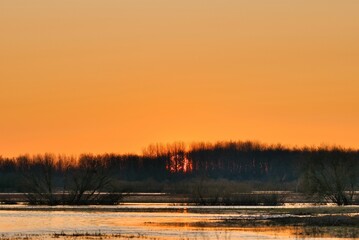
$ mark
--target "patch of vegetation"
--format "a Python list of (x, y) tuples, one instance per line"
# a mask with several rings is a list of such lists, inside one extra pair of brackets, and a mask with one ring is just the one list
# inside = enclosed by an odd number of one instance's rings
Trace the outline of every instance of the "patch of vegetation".
[(255, 193), (251, 193), (248, 185), (240, 184), (236, 184), (232, 182), (223, 180), (212, 181), (203, 179), (198, 180), (196, 184), (192, 185), (192, 189), (190, 197), (188, 201), (197, 205), (221, 205), (252, 206), (256, 206), (260, 205), (269, 206), (278, 206), (284, 204), (285, 194), (269, 193), (261, 194)]

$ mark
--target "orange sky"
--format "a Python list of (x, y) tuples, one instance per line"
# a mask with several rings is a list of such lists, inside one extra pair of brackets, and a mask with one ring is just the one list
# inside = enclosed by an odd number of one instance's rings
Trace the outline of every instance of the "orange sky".
[(180, 0), (11, 0), (0, 0), (0, 155), (7, 156), (48, 152), (69, 154), (114, 152), (118, 153), (139, 152), (150, 143), (179, 141), (258, 140), (262, 142), (296, 145), (336, 144), (359, 149), (359, 1), (355, 0)]

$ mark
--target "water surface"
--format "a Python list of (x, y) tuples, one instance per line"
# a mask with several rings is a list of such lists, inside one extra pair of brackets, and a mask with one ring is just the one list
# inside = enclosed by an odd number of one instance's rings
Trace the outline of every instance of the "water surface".
[[(270, 228), (245, 228), (238, 226), (211, 225), (209, 228), (205, 223), (202, 227), (200, 223), (219, 222), (227, 219), (240, 218), (246, 219), (257, 218), (268, 218), (272, 216), (261, 211), (255, 212), (256, 207), (247, 207), (252, 210), (247, 213), (243, 212), (246, 207), (209, 207), (187, 206), (178, 206), (171, 204), (124, 204), (117, 206), (78, 206), (74, 207), (66, 206), (48, 207), (44, 206), (4, 205), (0, 206), (0, 232), (2, 237), (12, 237), (28, 235), (43, 239), (53, 238), (55, 233), (68, 234), (104, 234), (111, 236), (121, 234), (122, 238), (143, 239), (257, 239), (300, 239), (304, 237), (295, 233), (298, 230), (292, 227)], [(257, 207), (260, 210), (269, 207)], [(291, 214), (282, 214), (287, 218)], [(336, 239), (327, 237), (322, 239)], [(311, 237), (305, 239), (318, 239)]]

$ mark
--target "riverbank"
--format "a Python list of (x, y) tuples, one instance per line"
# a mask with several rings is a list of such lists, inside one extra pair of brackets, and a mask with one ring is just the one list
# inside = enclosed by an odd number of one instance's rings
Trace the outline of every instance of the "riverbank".
[[(285, 203), (289, 204), (304, 203), (317, 203), (314, 199), (308, 198), (305, 194), (287, 191), (254, 191), (250, 193), (242, 193), (234, 194), (236, 202), (231, 203), (229, 202), (222, 201), (222, 203), (211, 202), (210, 199), (207, 201), (208, 205), (255, 205), (266, 205), (265, 200), (272, 205), (281, 205)], [(159, 193), (122, 193), (123, 197), (121, 199), (121, 203), (164, 203), (187, 204), (185, 203), (194, 204), (201, 204), (195, 196), (187, 194)], [(0, 204), (15, 204), (19, 203), (23, 204), (29, 201), (24, 193), (0, 193)], [(54, 194), (54, 196), (61, 196), (62, 192), (57, 194)], [(273, 201), (273, 197), (275, 197), (275, 201)], [(217, 198), (223, 198), (222, 196)], [(359, 193), (356, 194), (359, 196)]]

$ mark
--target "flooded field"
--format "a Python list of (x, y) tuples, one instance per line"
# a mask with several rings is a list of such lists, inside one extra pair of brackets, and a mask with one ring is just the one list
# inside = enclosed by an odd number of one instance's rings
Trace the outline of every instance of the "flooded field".
[[(50, 207), (44, 206), (9, 205), (0, 205), (0, 237), (4, 239), (50, 239), (54, 238), (67, 239), (81, 238), (92, 239), (177, 239), (284, 239), (335, 239), (339, 238), (356, 239), (358, 235), (358, 227), (355, 222), (344, 223), (345, 227), (341, 225), (344, 216), (346, 220), (359, 217), (359, 207), (310, 207), (303, 205), (293, 205), (277, 207), (217, 207), (179, 206), (172, 204), (132, 204), (128, 203), (116, 206), (79, 206), (75, 207), (65, 206)], [(336, 217), (333, 224), (320, 226), (313, 222), (313, 226), (305, 227), (300, 221), (289, 225), (283, 224), (279, 221), (271, 222), (273, 220), (283, 219), (283, 222), (289, 222), (295, 219), (299, 219), (315, 217)]]

